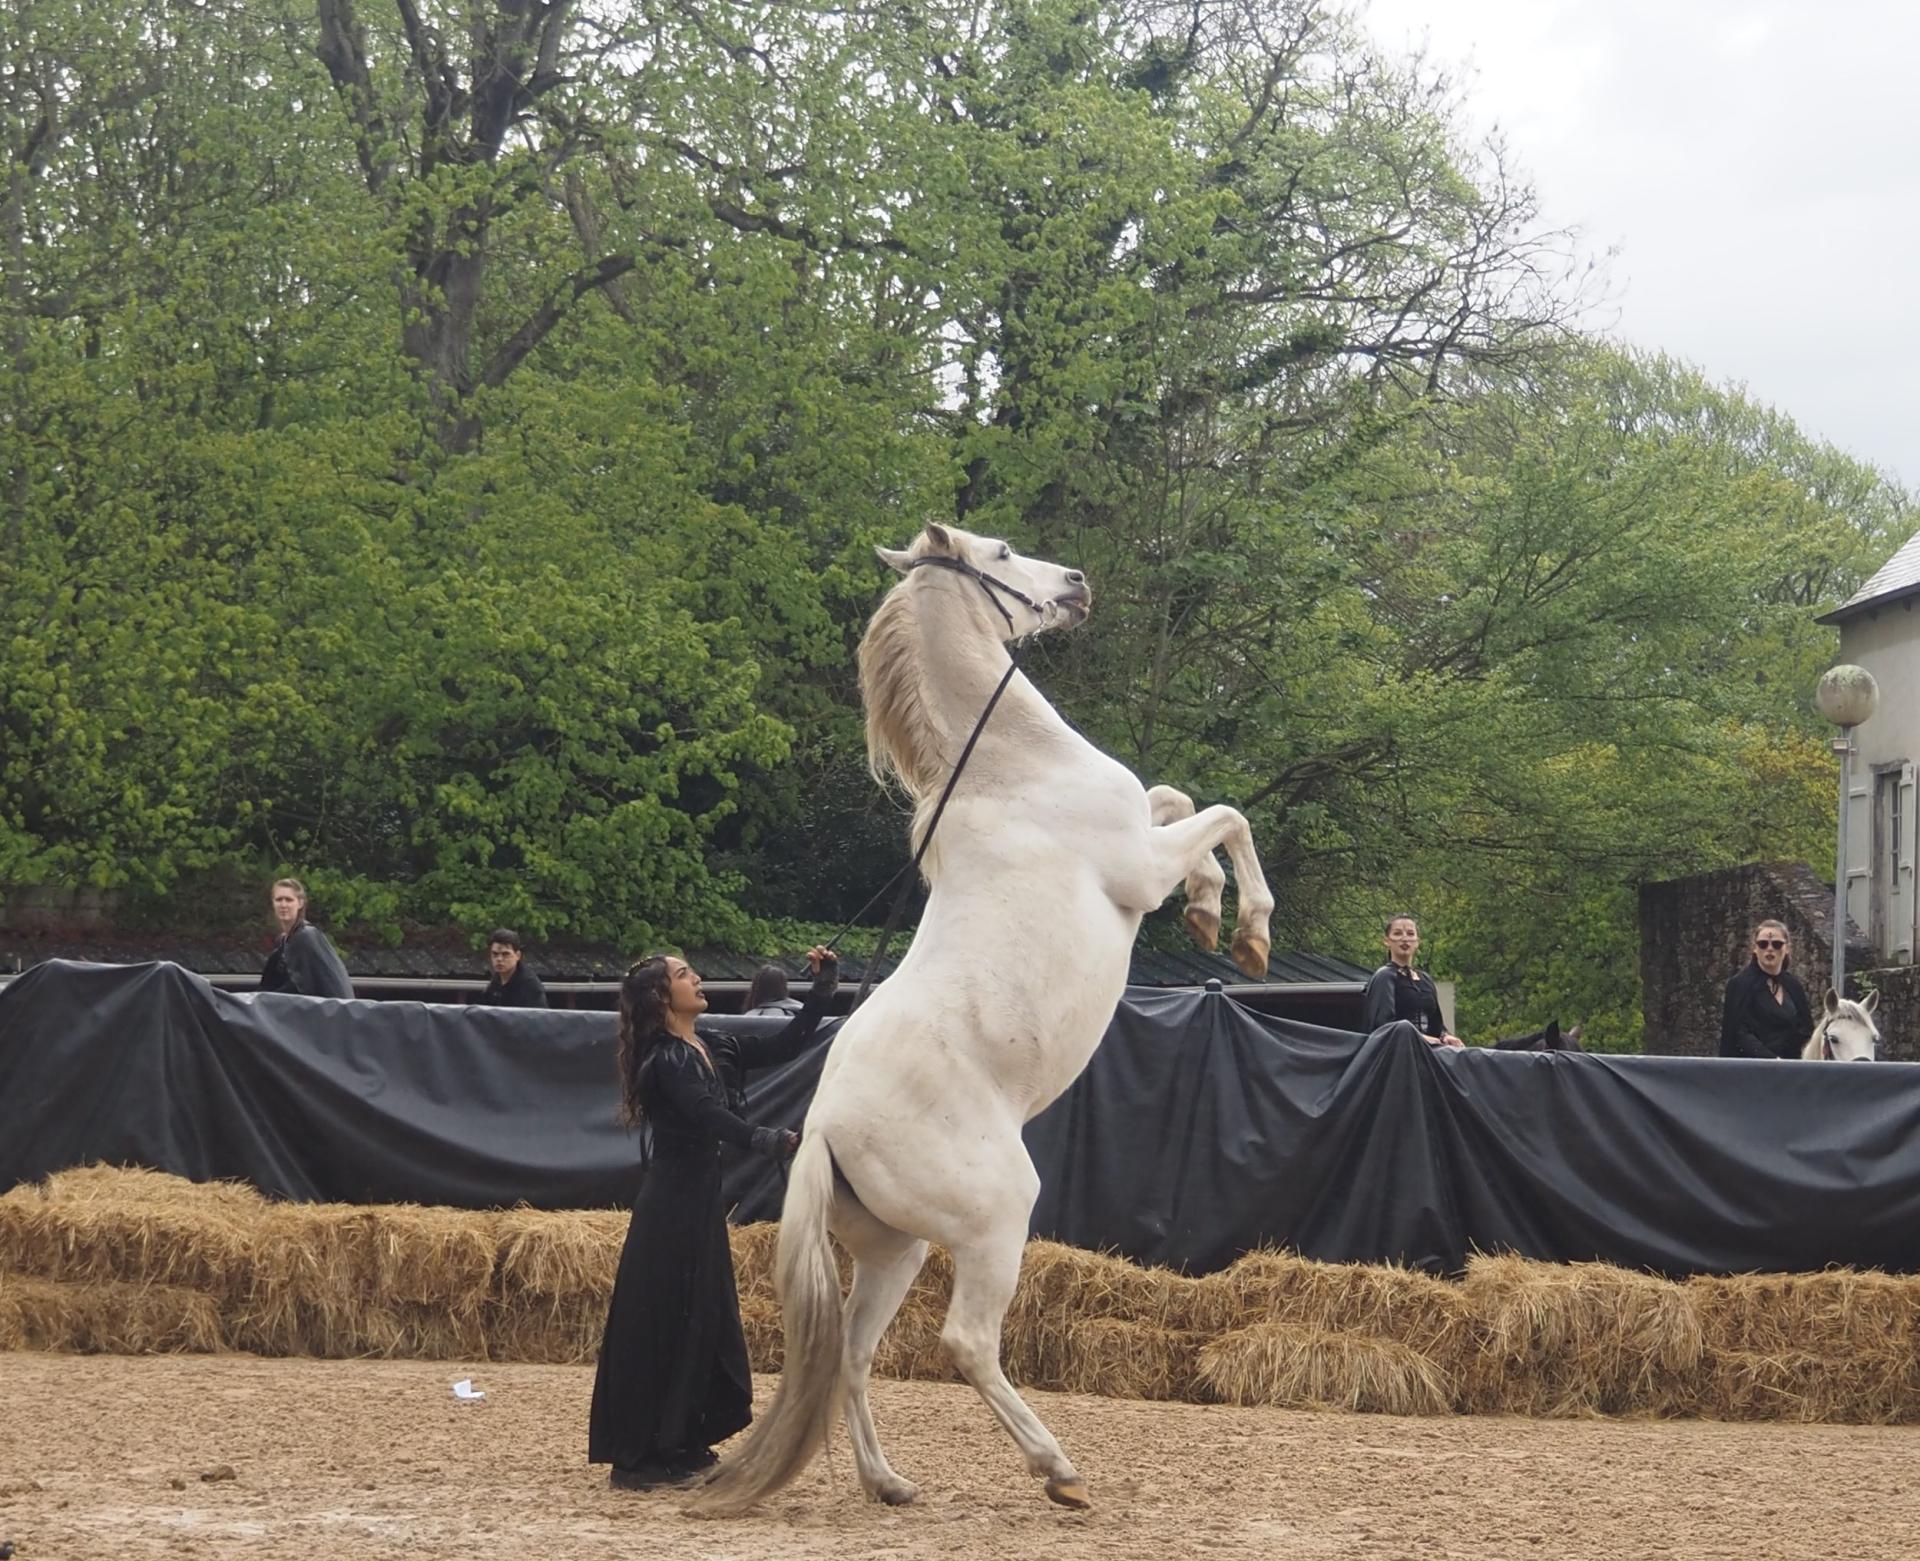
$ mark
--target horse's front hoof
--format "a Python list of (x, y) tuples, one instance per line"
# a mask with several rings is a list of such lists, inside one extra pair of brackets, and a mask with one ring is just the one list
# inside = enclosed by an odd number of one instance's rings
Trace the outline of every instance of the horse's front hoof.
[(896, 1476), (877, 1484), (872, 1493), (877, 1501), (890, 1506), (902, 1506), (910, 1504), (916, 1500), (919, 1494), (918, 1486), (907, 1480)]
[(1190, 906), (1185, 913), (1185, 919), (1192, 937), (1197, 946), (1208, 951), (1217, 949), (1220, 920), (1217, 913)]
[(1055, 1478), (1047, 1481), (1045, 1488), (1047, 1495), (1053, 1502), (1073, 1510), (1090, 1510), (1092, 1504), (1084, 1482), (1077, 1478), (1065, 1480)]
[(1235, 933), (1231, 947), (1231, 956), (1237, 967), (1249, 976), (1256, 979), (1263, 978), (1268, 970), (1270, 943), (1268, 938), (1251, 936), (1243, 930)]

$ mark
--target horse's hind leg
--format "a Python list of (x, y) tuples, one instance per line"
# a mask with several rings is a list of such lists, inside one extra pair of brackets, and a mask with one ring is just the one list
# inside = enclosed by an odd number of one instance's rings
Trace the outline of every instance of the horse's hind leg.
[(834, 1230), (854, 1258), (845, 1340), (845, 1414), (860, 1483), (870, 1497), (894, 1506), (911, 1502), (918, 1494), (917, 1486), (893, 1472), (880, 1447), (869, 1404), (868, 1385), (875, 1349), (925, 1261), (928, 1245), (883, 1223), (862, 1207), (843, 1198), (836, 1202)]
[[(1211, 850), (1194, 862), (1187, 876), (1185, 920), (1196, 943), (1209, 951), (1217, 949), (1226, 874)], [(1163, 785), (1150, 788), (1147, 793), (1152, 823), (1157, 826), (1193, 817), (1196, 810), (1192, 800), (1185, 792)]]
[(1030, 1474), (1046, 1477), (1046, 1495), (1062, 1505), (1082, 1509), (1091, 1505), (1084, 1483), (1055, 1439), (1004, 1376), (1000, 1360), (1002, 1325), (1017, 1284), (1026, 1231), (1024, 1213), (1020, 1220), (984, 1239), (953, 1247), (953, 1295), (941, 1336), (966, 1380), (973, 1385), (1022, 1451)]

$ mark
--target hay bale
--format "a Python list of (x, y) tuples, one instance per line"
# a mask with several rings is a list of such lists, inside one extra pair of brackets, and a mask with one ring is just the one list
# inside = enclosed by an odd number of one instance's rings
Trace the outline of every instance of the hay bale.
[(750, 1296), (756, 1296), (772, 1303), (775, 1297), (774, 1270), (779, 1227), (777, 1222), (758, 1222), (753, 1224), (729, 1227), (729, 1237), (734, 1263), (737, 1289), (743, 1301)]
[(213, 1297), (181, 1287), (100, 1282), (77, 1283), (0, 1274), (0, 1349), (29, 1349), (111, 1354), (214, 1353), (223, 1349), (221, 1315)]
[(1009, 1376), (1018, 1383), (1054, 1387), (1063, 1381), (1076, 1354), (1071, 1332), (1076, 1324), (1096, 1319), (1172, 1327), (1178, 1296), (1194, 1282), (1165, 1268), (1142, 1267), (1110, 1254), (1090, 1252), (1047, 1241), (1031, 1241), (1025, 1249), (1019, 1282), (1003, 1324), (1003, 1360)]
[(1388, 1265), (1328, 1264), (1282, 1251), (1263, 1250), (1247, 1253), (1227, 1269), (1187, 1284), (1176, 1315), (1181, 1326), (1213, 1336), (1270, 1322), (1322, 1333), (1395, 1341), (1433, 1361), (1451, 1376), (1463, 1371), (1478, 1345), (1470, 1308), (1459, 1287), (1417, 1270)]
[(133, 1204), (221, 1210), (239, 1217), (266, 1205), (267, 1200), (259, 1191), (243, 1181), (221, 1180), (198, 1183), (176, 1175), (135, 1167), (120, 1167), (97, 1163), (52, 1174), (33, 1189), (43, 1201), (56, 1204), (94, 1203)]
[(1886, 1424), (1920, 1422), (1920, 1384), (1916, 1384), (1910, 1362), (1897, 1355), (1836, 1356), (1797, 1351), (1776, 1355), (1728, 1350), (1712, 1356), (1708, 1385), (1701, 1390), (1700, 1411), (1721, 1419)]
[(741, 1319), (752, 1371), (766, 1373), (781, 1371), (784, 1360), (784, 1332), (781, 1312), (774, 1302), (756, 1295), (741, 1299)]
[(1111, 1397), (1166, 1401), (1188, 1400), (1197, 1396), (1198, 1358), (1206, 1337), (1190, 1331), (1167, 1329), (1154, 1324), (1110, 1318), (1094, 1318), (1071, 1324), (1059, 1378), (1049, 1385), (1063, 1390)]
[(1418, 1351), (1394, 1340), (1270, 1322), (1253, 1324), (1208, 1341), (1198, 1351), (1196, 1383), (1215, 1402), (1297, 1408), (1324, 1407), (1402, 1415), (1449, 1413), (1455, 1390), (1442, 1368)]
[(1481, 1334), (1481, 1347), (1462, 1378), (1463, 1408), (1564, 1418), (1598, 1413), (1672, 1415), (1690, 1412), (1697, 1396), (1704, 1345), (1700, 1317), (1687, 1288), (1664, 1279), (1599, 1263), (1549, 1264), (1508, 1257), (1472, 1258), (1462, 1289)]
[(630, 1216), (618, 1211), (578, 1211), (555, 1213), (519, 1207), (495, 1216), (495, 1230), (498, 1244), (494, 1275), (496, 1300), (510, 1302), (525, 1297), (548, 1299), (596, 1298), (602, 1310), (609, 1299)]
[(523, 1301), (492, 1307), (484, 1323), (485, 1349), (474, 1353), (475, 1358), (545, 1364), (589, 1364), (597, 1359), (606, 1317), (606, 1302), (591, 1293), (551, 1299), (529, 1306)]
[(0, 1267), (45, 1278), (82, 1282), (183, 1285), (218, 1291), (243, 1280), (247, 1259), (245, 1225), (266, 1202), (254, 1189), (236, 1182), (193, 1183), (161, 1172), (96, 1165), (56, 1173), (39, 1184), (12, 1189), (0, 1203)]
[(442, 1307), (464, 1314), (478, 1313), (493, 1293), (496, 1260), (500, 1244), (497, 1213), (407, 1204), (357, 1210), (360, 1219), (342, 1219), (344, 1245), (365, 1246), (370, 1296), (382, 1304)]
[(1692, 1278), (1685, 1287), (1700, 1315), (1705, 1343), (1715, 1351), (1783, 1357), (1796, 1353), (1839, 1356), (1864, 1352), (1876, 1354), (1913, 1350), (1920, 1318), (1920, 1277), (1840, 1268), (1809, 1274), (1766, 1274)]

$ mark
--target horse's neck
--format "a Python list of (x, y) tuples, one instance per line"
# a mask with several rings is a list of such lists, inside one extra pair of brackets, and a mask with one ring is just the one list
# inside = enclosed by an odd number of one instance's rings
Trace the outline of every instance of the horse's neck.
[[(922, 589), (917, 620), (924, 697), (947, 745), (949, 762), (956, 759), (1008, 669), (1010, 654), (997, 631), (1003, 624), (978, 585), (962, 577), (927, 582), (933, 589)], [(996, 707), (993, 719), (982, 733), (975, 757), (1023, 737), (1029, 740), (1040, 731), (1068, 732), (1064, 721), (1025, 676), (1016, 672)]]

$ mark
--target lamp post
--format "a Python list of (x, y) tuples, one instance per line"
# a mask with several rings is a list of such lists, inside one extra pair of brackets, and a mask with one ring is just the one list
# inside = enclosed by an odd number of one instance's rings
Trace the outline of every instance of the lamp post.
[(1841, 730), (1831, 746), (1840, 759), (1840, 781), (1835, 879), (1835, 908), (1831, 974), (1831, 986), (1836, 995), (1844, 995), (1845, 951), (1847, 931), (1848, 821), (1854, 729), (1872, 716), (1878, 704), (1878, 685), (1869, 671), (1857, 665), (1845, 664), (1830, 668), (1820, 679), (1814, 699), (1822, 715)]

